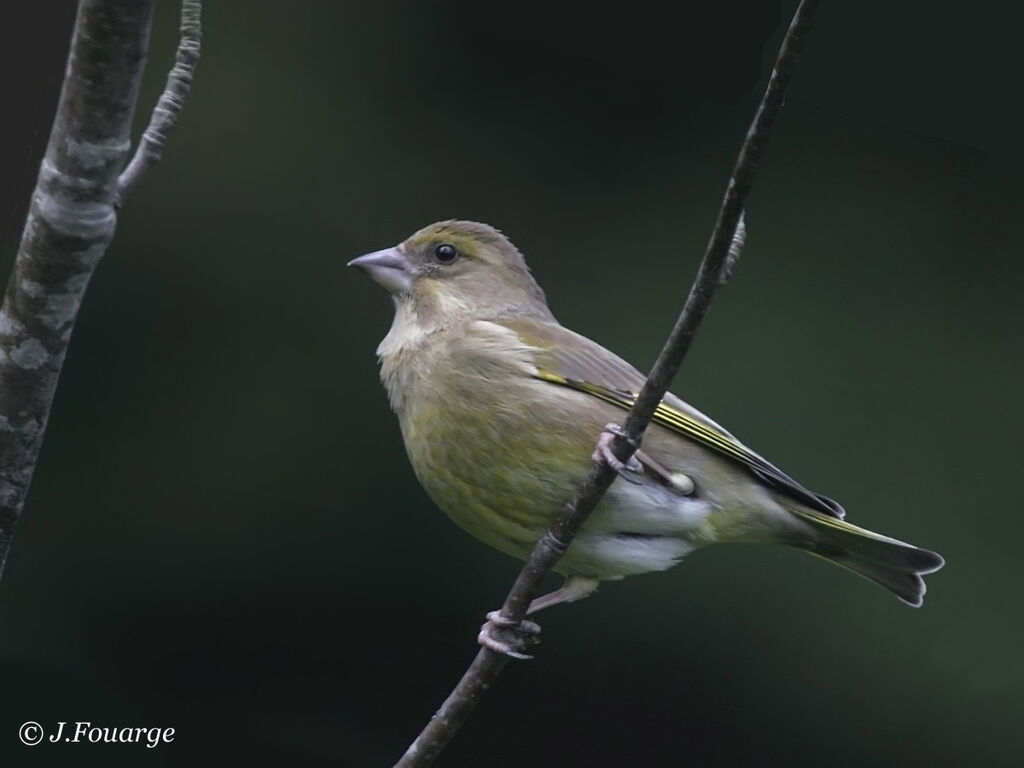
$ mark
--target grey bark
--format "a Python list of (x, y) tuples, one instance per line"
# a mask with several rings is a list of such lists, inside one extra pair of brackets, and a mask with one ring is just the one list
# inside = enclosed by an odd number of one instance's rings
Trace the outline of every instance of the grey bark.
[[(611, 445), (614, 455), (626, 462), (639, 446), (645, 430), (678, 370), (717, 290), (726, 282), (739, 257), (745, 238), (743, 212), (757, 166), (783, 103), (784, 96), (819, 0), (802, 0), (788, 29), (767, 88), (739, 154), (699, 271), (682, 311), (627, 418), (623, 432)], [(499, 613), (507, 620), (521, 623), (544, 575), (566, 551), (583, 523), (618, 475), (605, 463), (596, 463), (547, 533), (539, 540), (519, 574)], [(428, 724), (397, 763), (395, 768), (419, 768), (430, 765), (471, 713), (508, 662), (509, 658), (482, 647), (467, 671)], [(514, 630), (507, 630), (510, 642), (515, 640)]]
[(39, 453), (61, 367), (86, 287), (114, 234), (116, 216), (113, 203), (119, 175), (129, 155), (131, 122), (147, 52), (153, 5), (152, 0), (84, 0), (79, 5), (65, 77), (55, 119), (30, 206), (23, 235), (0, 313), (0, 576), (3, 568)]
[(159, 160), (167, 134), (175, 124), (190, 87), (200, 50), (201, 0), (183, 0), (180, 41), (176, 61), (136, 154), (128, 164), (131, 124), (149, 44), (154, 0), (80, 0), (64, 80), (52, 130), (32, 198), (24, 232), (0, 312), (0, 574), (1, 578), (39, 453), (65, 354), (89, 280), (113, 237), (119, 204), (145, 171)]

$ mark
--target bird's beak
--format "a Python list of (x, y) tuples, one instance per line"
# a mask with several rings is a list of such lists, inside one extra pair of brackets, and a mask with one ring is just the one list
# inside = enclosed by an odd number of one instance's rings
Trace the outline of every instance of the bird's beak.
[(356, 267), (365, 271), (376, 282), (393, 294), (407, 293), (410, 289), (412, 280), (412, 268), (409, 262), (397, 246), (374, 252), (359, 257), (349, 262), (347, 266)]

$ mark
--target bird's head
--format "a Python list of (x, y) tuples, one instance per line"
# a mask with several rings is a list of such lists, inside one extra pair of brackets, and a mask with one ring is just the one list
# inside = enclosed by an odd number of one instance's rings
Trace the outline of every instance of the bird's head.
[(543, 292), (531, 275), (521, 254), (502, 233), (490, 226), (476, 222), (451, 220), (432, 224), (418, 231), (399, 245), (356, 258), (348, 265), (360, 268), (393, 295), (399, 312), (407, 311), (423, 331), (465, 320), (504, 317), (551, 317)]

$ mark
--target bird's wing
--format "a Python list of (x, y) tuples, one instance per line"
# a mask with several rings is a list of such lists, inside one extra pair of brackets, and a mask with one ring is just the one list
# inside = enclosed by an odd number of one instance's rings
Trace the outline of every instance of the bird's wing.
[[(523, 343), (533, 349), (537, 378), (586, 393), (626, 410), (632, 407), (645, 380), (644, 376), (631, 365), (597, 343), (557, 324), (533, 319), (516, 318), (493, 321), (517, 333)], [(761, 481), (809, 507), (837, 518), (842, 518), (845, 514), (842, 506), (832, 499), (808, 490), (762, 457), (748, 448), (722, 427), (669, 392), (658, 406), (653, 417), (654, 422), (744, 466)]]

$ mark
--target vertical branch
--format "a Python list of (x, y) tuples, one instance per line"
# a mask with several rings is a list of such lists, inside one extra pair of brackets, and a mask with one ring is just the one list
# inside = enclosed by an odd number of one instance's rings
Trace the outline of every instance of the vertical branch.
[(64, 82), (52, 131), (33, 194), (23, 235), (0, 313), (0, 574), (6, 560), (14, 530), (34, 470), (66, 349), (88, 281), (113, 237), (116, 220), (113, 202), (117, 178), (129, 154), (131, 121), (147, 53), (153, 0), (84, 0), (79, 4)]
[[(638, 447), (645, 430), (683, 360), (717, 290), (724, 284), (739, 258), (746, 234), (742, 215), (757, 166), (780, 111), (797, 60), (809, 30), (819, 0), (802, 0), (788, 29), (767, 88), (739, 154), (699, 271), (680, 315), (626, 419), (623, 435), (616, 437), (611, 449), (621, 461), (626, 461)], [(550, 528), (539, 540), (519, 574), (500, 612), (512, 624), (522, 621), (544, 575), (567, 550), (581, 526), (614, 481), (617, 474), (604, 463), (597, 463)], [(397, 764), (395, 768), (422, 768), (431, 764), (471, 713), (505, 666), (509, 658), (482, 647), (462, 679)]]
[(144, 170), (156, 162), (168, 129), (174, 124), (198, 57), (200, 0), (183, 0), (182, 42), (176, 65), (152, 122), (129, 177), (119, 184), (130, 150), (130, 129), (149, 44), (154, 0), (80, 0), (58, 108), (32, 198), (22, 238), (0, 312), (0, 572), (1, 576), (39, 454), (62, 364), (88, 282), (113, 237), (116, 223), (116, 204)]

